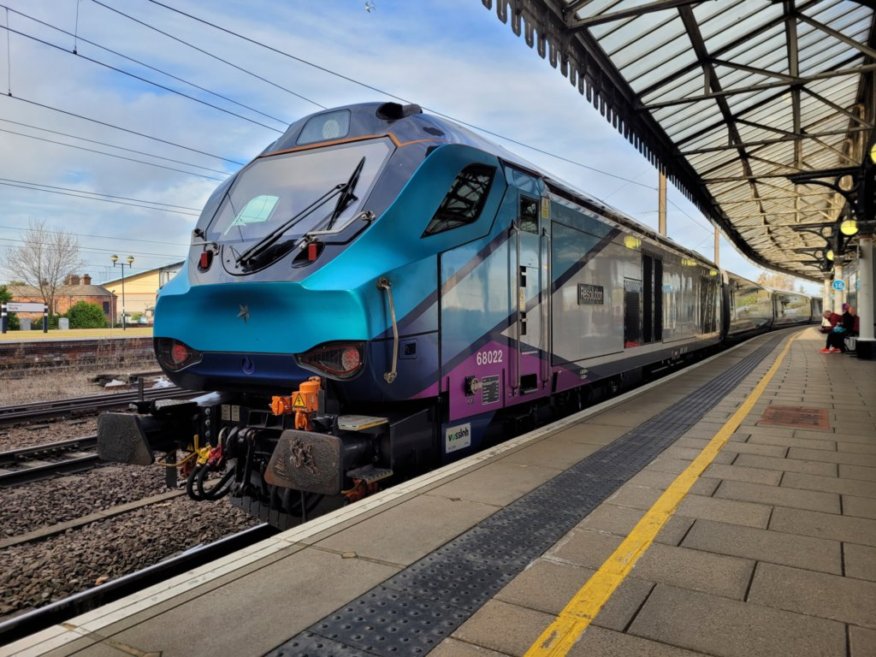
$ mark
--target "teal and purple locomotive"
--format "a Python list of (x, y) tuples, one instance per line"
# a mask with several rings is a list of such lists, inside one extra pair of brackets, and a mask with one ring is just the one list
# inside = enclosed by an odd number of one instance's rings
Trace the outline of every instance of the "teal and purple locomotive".
[[(161, 367), (178, 386), (205, 393), (191, 400), (141, 403), (137, 413), (106, 413), (99, 421), (99, 452), (105, 460), (149, 464), (158, 452), (184, 474), (190, 496), (208, 501), (228, 495), (234, 503), (280, 528), (506, 438), (557, 409), (573, 409), (629, 380), (712, 349), (734, 332), (766, 331), (775, 322), (779, 303), (752, 283), (718, 270), (715, 265), (454, 123), (424, 113), (416, 105), (369, 103), (328, 110), (303, 118), (213, 193), (198, 220), (184, 269), (160, 291), (155, 311), (154, 348)], [(808, 322), (818, 311), (806, 296), (787, 293), (780, 310), (785, 323)]]

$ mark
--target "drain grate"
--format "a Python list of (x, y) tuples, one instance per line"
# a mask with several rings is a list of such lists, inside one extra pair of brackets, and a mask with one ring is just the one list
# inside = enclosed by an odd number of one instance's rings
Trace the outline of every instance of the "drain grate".
[(829, 415), (829, 409), (808, 407), (776, 406), (768, 406), (757, 424), (762, 425), (773, 425), (811, 429), (830, 430)]
[(782, 336), (772, 336), (758, 349), (691, 394), (472, 528), (272, 651), (269, 657), (357, 657), (425, 655), (450, 634), (530, 563), (547, 550), (622, 485), (694, 425), (775, 349)]

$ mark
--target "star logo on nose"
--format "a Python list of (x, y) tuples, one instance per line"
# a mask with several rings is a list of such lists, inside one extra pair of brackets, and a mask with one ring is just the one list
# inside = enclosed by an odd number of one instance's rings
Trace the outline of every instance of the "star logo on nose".
[(250, 313), (247, 305), (239, 305), (239, 311), (237, 315), (238, 318), (242, 318), (245, 323), (247, 323), (250, 317)]

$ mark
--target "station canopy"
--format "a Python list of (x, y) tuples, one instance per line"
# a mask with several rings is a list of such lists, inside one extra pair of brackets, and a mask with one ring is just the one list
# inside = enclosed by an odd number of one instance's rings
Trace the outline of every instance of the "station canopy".
[(573, 83), (589, 102), (679, 188), (747, 256), (759, 265), (819, 282), (824, 276), (825, 225), (837, 223), (849, 211), (846, 192), (854, 193), (863, 175), (865, 156), (873, 142), (876, 117), (876, 30), (871, 2), (848, 0), (711, 0), (482, 0), (500, 19)]

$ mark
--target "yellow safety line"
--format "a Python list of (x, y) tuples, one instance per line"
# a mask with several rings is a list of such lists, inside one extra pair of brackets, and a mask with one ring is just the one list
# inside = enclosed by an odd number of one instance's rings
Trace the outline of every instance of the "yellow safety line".
[(786, 356), (798, 334), (789, 339), (782, 352), (765, 375), (731, 417), (713, 437), (703, 450), (660, 496), (620, 545), (574, 596), (551, 624), (530, 647), (523, 657), (560, 657), (566, 655), (648, 548), (700, 475), (711, 463), (762, 395)]

